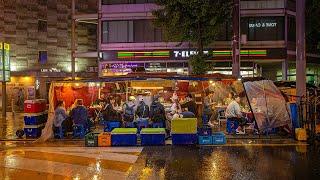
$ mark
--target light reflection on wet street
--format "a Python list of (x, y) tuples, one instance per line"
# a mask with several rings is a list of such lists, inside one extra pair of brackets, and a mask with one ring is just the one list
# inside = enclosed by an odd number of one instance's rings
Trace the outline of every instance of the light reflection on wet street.
[(320, 150), (314, 146), (308, 146), (301, 144), (290, 144), (286, 142), (275, 144), (256, 143), (249, 144), (231, 143), (226, 146), (176, 146), (148, 147), (121, 147), (91, 148), (83, 147), (83, 141), (59, 141), (49, 142), (45, 144), (34, 144), (31, 142), (7, 142), (2, 141), (0, 152), (0, 179), (115, 179), (223, 179), (317, 179), (320, 175)]
[(217, 180), (222, 179), (299, 179), (316, 179), (320, 177), (320, 164), (319, 149), (314, 149), (310, 147), (306, 150), (307, 146), (234, 146), (212, 147), (187, 147), (167, 146), (162, 148), (156, 147), (146, 147), (135, 165), (134, 164), (133, 170), (129, 176), (130, 179), (135, 179), (138, 177), (142, 179), (213, 179)]

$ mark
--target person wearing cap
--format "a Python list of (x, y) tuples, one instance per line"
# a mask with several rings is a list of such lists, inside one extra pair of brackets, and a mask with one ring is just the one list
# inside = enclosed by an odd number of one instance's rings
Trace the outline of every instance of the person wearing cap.
[(187, 108), (187, 112), (191, 112), (192, 113), (196, 116), (197, 114), (197, 110), (196, 103), (195, 103), (191, 94), (188, 94), (186, 97), (186, 102), (180, 106), (182, 107), (180, 108)]

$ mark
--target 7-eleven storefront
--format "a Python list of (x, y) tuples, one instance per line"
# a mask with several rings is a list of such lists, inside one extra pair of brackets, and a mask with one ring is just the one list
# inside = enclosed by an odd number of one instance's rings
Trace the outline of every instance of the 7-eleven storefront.
[[(100, 53), (99, 71), (99, 76), (101, 77), (127, 74), (131, 72), (159, 72), (163, 73), (167, 72), (170, 73), (174, 72), (180, 74), (188, 74), (189, 72), (188, 58), (197, 52), (193, 49), (175, 49), (173, 50), (143, 50), (139, 51), (125, 50), (118, 51), (114, 50)], [(244, 77), (254, 77), (261, 76), (262, 69), (259, 63), (271, 63), (275, 61), (280, 61), (285, 58), (285, 53), (284, 49), (243, 49), (241, 52), (241, 75)], [(207, 73), (218, 73), (230, 75), (232, 71), (232, 51), (227, 49), (207, 49), (203, 52), (209, 55), (208, 61), (213, 63), (213, 69)]]

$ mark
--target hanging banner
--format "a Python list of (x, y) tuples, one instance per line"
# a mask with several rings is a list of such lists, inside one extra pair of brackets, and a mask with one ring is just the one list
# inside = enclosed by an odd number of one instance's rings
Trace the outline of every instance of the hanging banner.
[(3, 82), (9, 82), (10, 80), (11, 75), (10, 70), (10, 45), (6, 43), (2, 43), (1, 41), (0, 46), (0, 81)]

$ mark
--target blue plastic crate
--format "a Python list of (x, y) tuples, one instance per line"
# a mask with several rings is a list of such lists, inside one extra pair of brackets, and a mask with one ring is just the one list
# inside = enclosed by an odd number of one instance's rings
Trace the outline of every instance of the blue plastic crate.
[(187, 145), (196, 144), (198, 139), (197, 138), (197, 134), (172, 134), (172, 144), (175, 145)]
[(111, 137), (111, 142), (112, 146), (136, 146), (137, 144), (137, 135), (135, 134), (112, 134)]
[(198, 138), (200, 146), (201, 145), (211, 145), (212, 143), (212, 136), (210, 135), (208, 136), (199, 136)]
[(121, 126), (121, 122), (119, 121), (109, 121), (105, 123), (106, 125), (105, 124), (104, 132), (110, 132), (115, 128), (120, 128)]
[(159, 145), (165, 145), (165, 134), (141, 134), (141, 144), (142, 146)]
[(24, 121), (25, 125), (38, 125), (44, 123), (43, 118), (44, 120), (43, 115), (38, 115), (40, 116), (24, 116)]
[(229, 134), (234, 133), (235, 133), (237, 128), (238, 128), (239, 124), (239, 122), (238, 121), (234, 121), (229, 119), (227, 119), (227, 123), (226, 130)]
[(24, 130), (25, 134), (27, 138), (37, 138), (41, 136), (41, 132), (43, 128), (43, 126), (41, 127), (34, 127), (36, 128), (29, 127), (25, 127)]
[(226, 144), (226, 138), (224, 133), (222, 132), (216, 132), (212, 134), (212, 144), (213, 144), (217, 145)]

